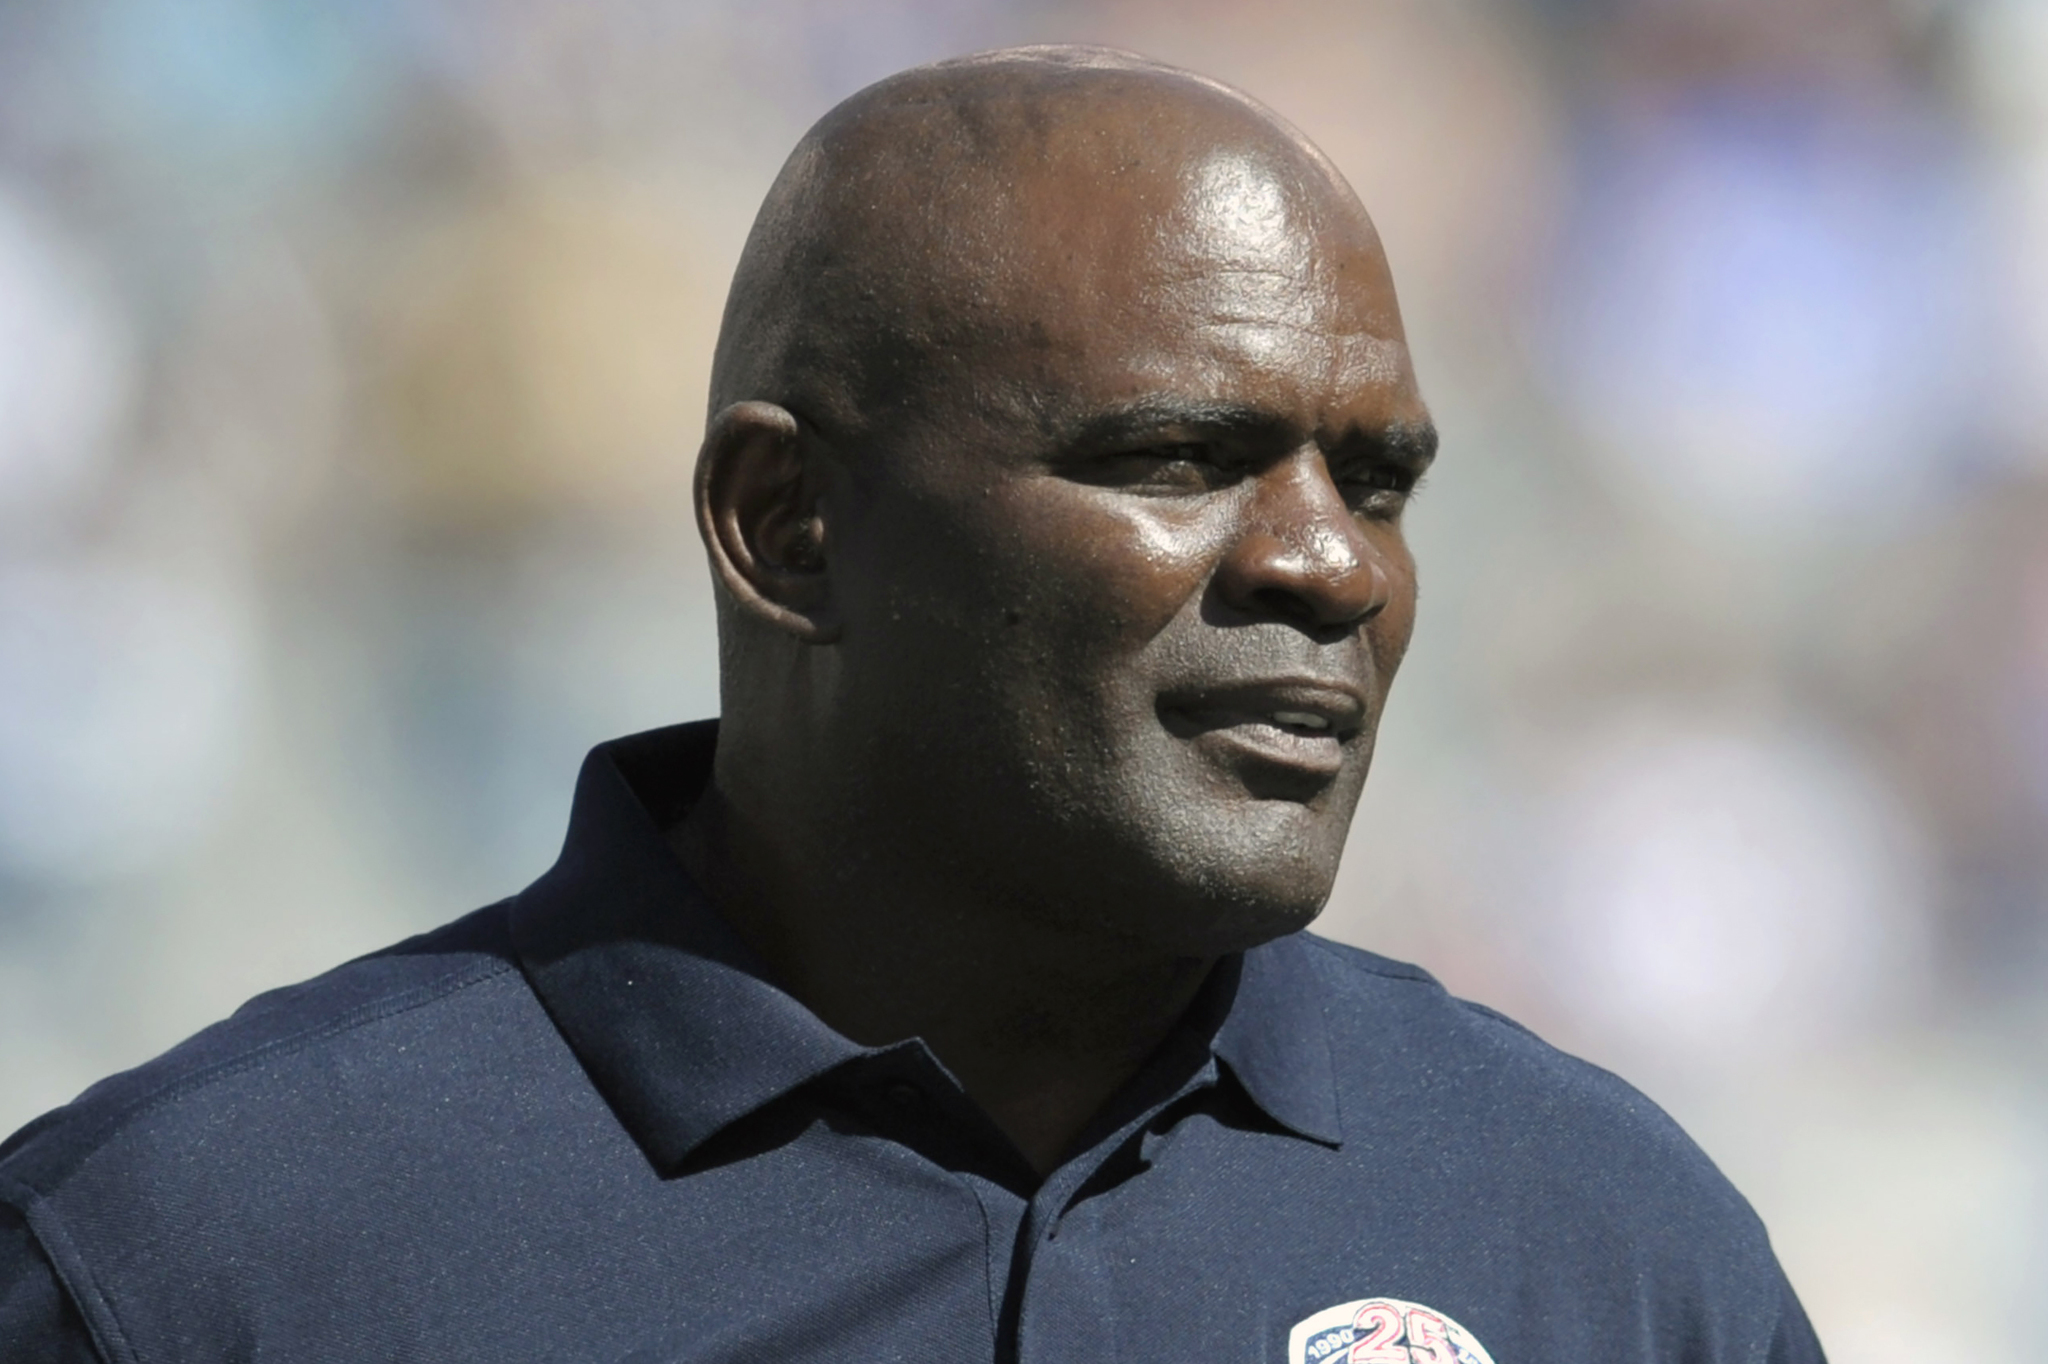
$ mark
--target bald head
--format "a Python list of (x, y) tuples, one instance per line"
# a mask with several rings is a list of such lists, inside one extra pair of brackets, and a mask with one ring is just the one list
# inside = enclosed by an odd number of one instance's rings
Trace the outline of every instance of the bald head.
[(1066, 325), (1120, 284), (1148, 274), (1164, 303), (1184, 280), (1213, 275), (1218, 256), (1242, 268), (1242, 288), (1257, 291), (1262, 276), (1313, 273), (1331, 253), (1313, 250), (1319, 240), (1377, 256), (1372, 226), (1347, 184), (1306, 139), (1244, 94), (1190, 73), (1108, 49), (1057, 47), (1006, 50), (910, 70), (865, 89), (829, 112), (798, 145), (763, 204), (734, 279), (713, 367), (711, 411), (748, 398), (775, 403), (832, 435), (857, 442), (965, 399), (1043, 417), (1029, 366), (1010, 365), (1000, 382), (990, 359), (1067, 345)]

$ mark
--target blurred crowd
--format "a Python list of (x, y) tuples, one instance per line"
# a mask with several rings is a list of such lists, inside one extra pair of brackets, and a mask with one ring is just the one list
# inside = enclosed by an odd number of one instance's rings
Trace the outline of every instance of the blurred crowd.
[(1010, 42), (1087, 41), (1135, 48), (1239, 83), (1305, 129), (1353, 180), (1384, 234), (1445, 453), (1411, 514), (1424, 608), (1324, 932), (1422, 965), (1634, 1081), (1683, 1120), (1759, 1206), (1837, 1364), (2048, 1357), (2048, 4), (2027, 0), (573, 0), (0, 0), (0, 1132), (273, 987), (517, 889), (552, 860), (581, 753), (607, 736), (717, 711), (710, 594), (686, 500), (722, 291), (755, 207), (796, 135), (839, 97), (901, 66)]

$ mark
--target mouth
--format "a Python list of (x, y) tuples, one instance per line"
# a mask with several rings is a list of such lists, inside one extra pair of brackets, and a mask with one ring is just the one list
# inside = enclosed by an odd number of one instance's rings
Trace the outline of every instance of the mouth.
[(1233, 765), (1284, 770), (1322, 785), (1342, 768), (1345, 746), (1362, 732), (1369, 712), (1363, 696), (1354, 688), (1320, 679), (1292, 678), (1229, 684), (1161, 695), (1158, 708), (1163, 724), (1176, 736), (1212, 750)]

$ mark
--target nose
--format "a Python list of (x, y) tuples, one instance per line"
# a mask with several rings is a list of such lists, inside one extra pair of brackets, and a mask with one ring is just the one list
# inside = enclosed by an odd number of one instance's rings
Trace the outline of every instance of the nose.
[(1371, 618), (1387, 606), (1391, 589), (1387, 571), (1358, 518), (1333, 481), (1321, 452), (1311, 445), (1262, 470), (1253, 481), (1250, 506), (1242, 530), (1218, 568), (1214, 584), (1224, 603), (1252, 617), (1282, 620), (1318, 632), (1348, 627)]

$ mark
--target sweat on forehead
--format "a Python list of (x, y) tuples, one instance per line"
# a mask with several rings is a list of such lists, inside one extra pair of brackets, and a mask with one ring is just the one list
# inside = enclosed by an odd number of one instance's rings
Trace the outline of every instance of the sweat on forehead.
[(1132, 55), (1095, 48), (1023, 48), (909, 70), (867, 88), (829, 112), (800, 142), (765, 199), (734, 276), (712, 370), (711, 412), (747, 398), (773, 402), (839, 435), (858, 436), (886, 427), (963, 380), (974, 387), (978, 360), (997, 348), (1045, 344), (1060, 297), (1101, 297), (1100, 277), (1128, 278), (1169, 239), (1182, 251), (1241, 248), (1265, 231), (1270, 247), (1305, 269), (1309, 235), (1328, 229), (1378, 250), (1363, 210), (1335, 170), (1304, 138), (1248, 97), (1214, 81)]

